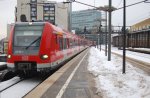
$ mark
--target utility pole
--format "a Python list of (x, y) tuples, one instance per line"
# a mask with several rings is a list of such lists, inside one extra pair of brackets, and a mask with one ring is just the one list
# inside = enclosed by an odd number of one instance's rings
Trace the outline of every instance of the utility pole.
[(112, 9), (111, 11), (112, 6), (112, 2), (113, 1), (109, 0), (109, 22), (108, 29), (109, 27), (108, 33), (109, 31), (108, 38), (108, 61), (111, 61), (111, 13)]
[(101, 52), (101, 22), (100, 20), (99, 32), (99, 40), (100, 50)]
[(123, 72), (121, 73), (125, 74), (125, 69), (126, 57), (125, 59), (126, 55), (126, 0), (124, 0), (123, 7), (123, 37), (124, 35), (123, 40)]
[(70, 32), (72, 32), (72, 1), (70, 4)]
[(107, 56), (107, 11), (105, 11), (106, 16), (105, 19), (106, 17), (105, 26), (105, 56)]
[(84, 28), (84, 38), (86, 38), (86, 25)]
[(67, 0), (66, 4), (67, 2), (68, 4), (68, 29), (71, 33), (72, 23), (72, 4), (71, 0)]

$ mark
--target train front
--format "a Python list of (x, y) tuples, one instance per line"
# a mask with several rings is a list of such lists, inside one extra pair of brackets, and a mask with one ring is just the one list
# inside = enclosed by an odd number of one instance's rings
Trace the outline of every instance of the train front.
[[(43, 60), (48, 58), (48, 55), (46, 55), (43, 53), (41, 53), (42, 49), (40, 46), (41, 46), (41, 42), (43, 34), (43, 30), (44, 30), (45, 23), (41, 22), (36, 22), (38, 23), (17, 23), (15, 24), (10, 36), (8, 47), (8, 54), (7, 65), (9, 69), (10, 70), (16, 72), (20, 74), (21, 73), (25, 74), (31, 72), (37, 71), (37, 67), (41, 67), (39, 66), (41, 62), (41, 66), (43, 61)], [(43, 65), (44, 67), (44, 64)]]

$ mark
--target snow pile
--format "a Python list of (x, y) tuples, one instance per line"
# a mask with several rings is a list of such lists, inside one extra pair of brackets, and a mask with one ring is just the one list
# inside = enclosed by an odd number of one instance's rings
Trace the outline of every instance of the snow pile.
[(111, 61), (107, 61), (107, 58), (102, 50), (101, 53), (99, 50), (93, 47), (92, 47), (90, 51), (88, 70), (95, 76), (96, 83), (97, 89), (97, 93), (102, 95), (103, 97), (104, 98), (150, 98), (150, 78), (148, 75), (144, 74), (144, 72), (139, 69), (132, 66), (131, 64), (127, 63), (126, 66), (126, 74), (122, 74), (122, 59), (114, 55), (112, 55), (112, 57)]

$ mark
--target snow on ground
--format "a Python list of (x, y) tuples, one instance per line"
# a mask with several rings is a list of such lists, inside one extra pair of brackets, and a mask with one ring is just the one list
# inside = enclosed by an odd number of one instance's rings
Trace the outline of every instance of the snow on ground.
[(19, 77), (15, 77), (11, 79), (3, 82), (0, 82), (0, 91), (6, 88), (7, 87), (8, 87), (13, 84), (21, 80), (20, 79)]
[[(150, 54), (141, 53), (139, 52), (135, 52), (127, 50), (126, 51), (126, 57), (138, 59), (139, 61), (146, 62), (150, 64)], [(122, 55), (123, 53), (124, 52), (116, 47), (111, 47), (111, 52), (116, 53)], [(101, 46), (104, 51), (105, 49), (105, 45), (103, 45)], [(145, 48), (141, 48), (139, 49), (143, 49)], [(146, 48), (147, 49), (148, 51), (148, 48)], [(150, 50), (150, 49), (149, 49), (149, 50)]]
[(22, 80), (24, 81), (20, 82), (12, 87), (0, 93), (0, 98), (21, 98), (35, 87), (43, 80), (37, 79), (36, 78), (34, 79), (30, 78), (32, 79)]
[(132, 48), (130, 49), (134, 49), (141, 50), (150, 51), (150, 48)]
[(7, 63), (5, 62), (0, 62), (0, 66), (1, 66)]
[[(139, 53), (131, 51), (126, 51), (126, 56), (131, 58), (135, 58), (140, 61), (146, 62), (150, 64), (150, 55), (149, 54)], [(118, 50), (118, 49), (114, 47), (110, 48), (113, 49), (110, 51), (118, 54), (122, 54), (122, 50)], [(101, 47), (104, 48), (104, 46)]]
[(150, 98), (150, 77), (141, 70), (132, 66), (130, 63), (126, 63), (126, 74), (122, 74), (122, 58), (120, 58), (114, 55), (112, 55), (111, 61), (107, 61), (107, 57), (105, 55), (104, 51), (101, 51), (101, 52), (97, 49), (93, 47), (90, 50), (90, 55), (88, 60), (89, 64), (88, 65), (88, 69), (95, 77), (96, 82), (97, 92), (98, 93), (104, 97), (102, 98)]

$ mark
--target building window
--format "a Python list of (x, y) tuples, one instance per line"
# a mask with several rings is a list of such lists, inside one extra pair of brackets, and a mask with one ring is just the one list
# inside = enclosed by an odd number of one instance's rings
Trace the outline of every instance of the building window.
[(36, 21), (36, 17), (31, 17), (32, 22), (33, 21)]
[(49, 20), (49, 17), (45, 16), (44, 19), (45, 20)]
[(36, 11), (36, 8), (35, 7), (31, 7), (31, 11)]
[(36, 12), (32, 11), (31, 14), (31, 16), (36, 16)]
[(30, 0), (31, 5), (30, 8), (30, 16), (31, 20), (30, 18), (31, 21), (36, 21), (37, 19), (37, 4), (36, 6), (37, 0)]
[(53, 6), (52, 8), (50, 8), (51, 11), (55, 11), (54, 10)]
[(50, 9), (48, 7), (44, 7), (44, 11), (48, 11)]
[(51, 22), (53, 24), (55, 24), (55, 5), (54, 4), (50, 4), (48, 5), (44, 5), (43, 8), (43, 20)]
[(50, 20), (54, 20), (54, 17), (50, 17)]

